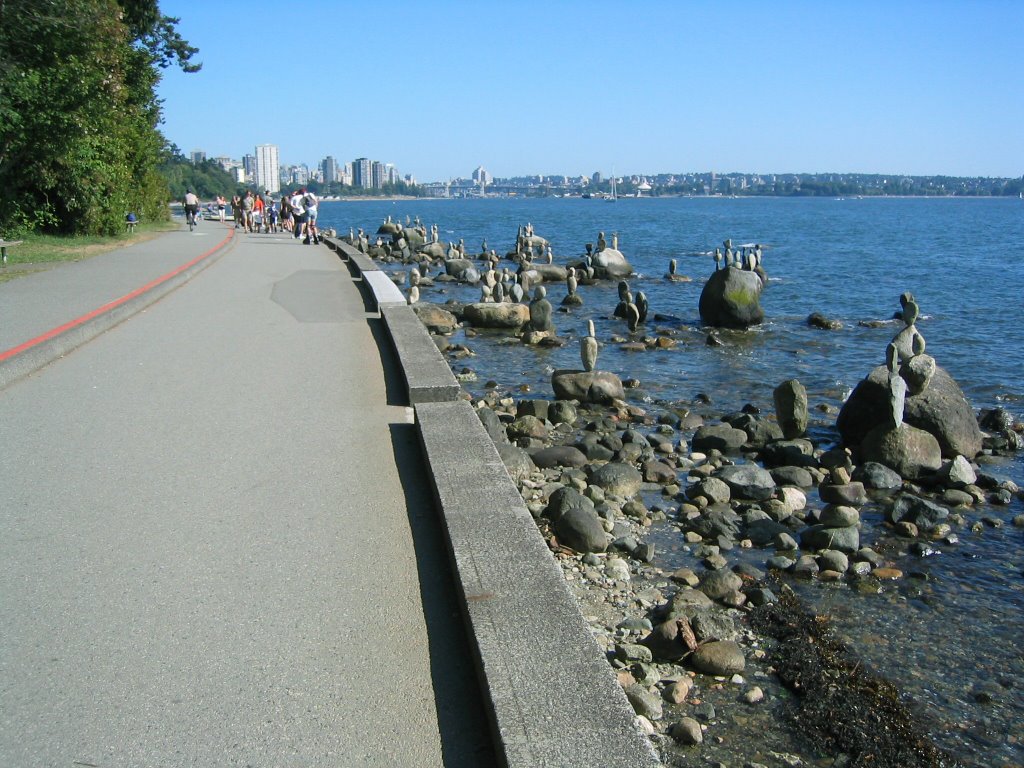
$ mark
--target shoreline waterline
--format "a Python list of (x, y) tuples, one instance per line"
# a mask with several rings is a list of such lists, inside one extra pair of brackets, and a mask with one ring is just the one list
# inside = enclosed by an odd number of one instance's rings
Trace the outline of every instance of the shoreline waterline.
[[(489, 333), (469, 335), (459, 332), (452, 339), (452, 344), (469, 346), (475, 355), (454, 359), (453, 366), (459, 373), (464, 367), (474, 372), (477, 382), (466, 381), (464, 385), (478, 398), (485, 395), (484, 382), (492, 378), (501, 383), (502, 396), (515, 400), (524, 397), (519, 387), (528, 385), (532, 390), (524, 396), (549, 397), (546, 391), (550, 368), (567, 367), (563, 362), (576, 356), (574, 345), (580, 331), (573, 332), (581, 323), (580, 314), (594, 316), (598, 323), (599, 335), (604, 344), (601, 367), (618, 371), (625, 375), (631, 370), (639, 373), (643, 388), (633, 391), (628, 400), (652, 412), (657, 408), (670, 408), (674, 402), (681, 407), (692, 406), (695, 393), (706, 392), (711, 396), (713, 407), (708, 409), (709, 415), (715, 416), (753, 400), (760, 400), (764, 410), (766, 397), (752, 398), (753, 390), (768, 388), (768, 396), (774, 383), (793, 374), (793, 367), (800, 369), (795, 373), (801, 380), (820, 366), (817, 359), (830, 360), (835, 358), (837, 344), (839, 356), (847, 358), (846, 365), (852, 373), (847, 379), (824, 376), (818, 379), (831, 392), (826, 398), (821, 396), (822, 384), (815, 384), (812, 394), (812, 404), (840, 403), (848, 389), (877, 363), (886, 339), (892, 335), (892, 328), (856, 328), (856, 318), (885, 318), (891, 311), (896, 291), (887, 300), (879, 301), (877, 310), (859, 313), (852, 303), (838, 314), (846, 328), (838, 333), (824, 332), (812, 333), (800, 327), (802, 312), (790, 313), (788, 318), (780, 319), (778, 312), (770, 313), (770, 326), (748, 339), (740, 337), (727, 339), (727, 345), (719, 351), (709, 351), (704, 348), (702, 331), (690, 320), (692, 310), (681, 312), (684, 322), (682, 327), (665, 327), (680, 341), (676, 352), (626, 352), (620, 350), (627, 345), (612, 339), (617, 335), (629, 340), (616, 323), (599, 312), (595, 315), (590, 307), (603, 305), (608, 313), (615, 286), (584, 288), (586, 305), (582, 313), (574, 311), (564, 315), (556, 314), (555, 321), (560, 333), (569, 343), (566, 348), (549, 350), (523, 348), (517, 341), (503, 341)], [(929, 354), (933, 351), (940, 364), (947, 366), (952, 353), (971, 352), (970, 373), (965, 377), (956, 354), (951, 357), (957, 372), (956, 377), (966, 383), (965, 390), (976, 406), (993, 404), (998, 401), (1013, 405), (1016, 394), (1010, 376), (1001, 382), (998, 375), (990, 382), (983, 381), (987, 370), (999, 370), (990, 363), (1006, 364), (1007, 360), (972, 349), (956, 337), (960, 332), (950, 320), (954, 317), (938, 300), (921, 299), (925, 314), (933, 318), (921, 326), (929, 341)], [(949, 590), (952, 584), (949, 580), (955, 574), (945, 571), (943, 565), (953, 566), (960, 552), (977, 548), (966, 539), (979, 537), (978, 545), (983, 553), (1004, 539), (1009, 545), (1017, 534), (1008, 525), (1001, 531), (993, 529), (992, 534), (965, 532), (960, 537), (966, 540), (961, 545), (948, 547), (944, 553), (918, 562), (913, 555), (896, 553), (896, 557), (926, 564), (932, 575), (926, 584), (930, 585), (922, 595), (917, 577), (906, 578), (896, 586), (883, 585), (883, 594), (888, 606), (885, 610), (891, 613), (896, 605), (903, 613), (909, 608), (919, 618), (926, 618), (937, 610), (934, 606), (941, 604), (943, 590)], [(780, 303), (794, 304), (797, 294), (791, 288), (799, 287), (798, 273), (790, 274), (787, 265), (793, 261), (780, 258), (773, 264), (769, 250), (767, 267), (769, 274), (781, 277), (781, 282), (770, 286), (766, 291), (765, 300), (780, 299)], [(660, 255), (653, 262), (634, 257), (643, 274), (635, 283), (654, 296), (653, 289), (663, 287), (657, 265), (664, 256)], [(466, 289), (450, 283), (436, 283), (432, 292), (428, 292), (425, 297), (440, 304), (463, 293), (475, 293), (477, 289)], [(665, 288), (659, 300), (663, 302), (669, 297), (679, 298), (684, 305), (694, 300), (700, 286), (700, 274), (695, 274), (694, 285), (684, 295), (685, 287)], [(703, 366), (683, 382), (692, 381), (693, 385), (680, 392), (678, 382), (671, 382), (663, 376), (665, 372), (695, 365)], [(920, 278), (913, 259), (907, 264), (905, 260), (892, 266), (904, 273), (900, 282), (913, 289)], [(637, 237), (637, 227), (647, 227), (647, 222), (620, 222), (616, 228), (626, 243)], [(472, 235), (472, 225), (455, 225), (442, 221), (446, 236), (465, 234), (467, 241)], [(545, 209), (539, 202), (533, 210), (525, 212), (536, 223), (541, 216), (557, 214), (557, 204)], [(708, 386), (708, 380), (700, 381), (708, 373), (715, 374), (715, 366), (722, 366), (725, 376), (718, 385)], [(1015, 498), (1009, 507), (997, 516), (1006, 523), (1020, 506), (1020, 498)], [(993, 599), (1013, 600), (1015, 582), (1011, 580), (1003, 591)], [(893, 660), (913, 658), (916, 651), (909, 647), (900, 647)], [(823, 414), (818, 429), (824, 440), (829, 440), (828, 414)], [(1009, 699), (984, 706), (1009, 706), (1013, 712), (1014, 689), (1007, 689)], [(823, 212), (820, 203), (798, 205), (795, 209), (809, 212)], [(1019, 477), (1019, 458), (1009, 460), (1008, 467), (1014, 477)], [(648, 247), (663, 254), (672, 253), (654, 239)], [(372, 230), (379, 221), (360, 219), (354, 223)], [(495, 233), (487, 236), (497, 245), (503, 245), (511, 239), (506, 232), (502, 242)], [(791, 243), (783, 243), (788, 256), (801, 256)], [(1013, 680), (1020, 672), (1011, 666), (1001, 673)], [(512, 210), (505, 221), (514, 221), (522, 216), (522, 210)], [(924, 199), (905, 202), (906, 206), (931, 205)], [(556, 235), (549, 225), (542, 229), (538, 224), (538, 231), (549, 236)], [(823, 595), (832, 594), (837, 587), (822, 587), (817, 590)], [(561, 295), (555, 288), (549, 294), (555, 304)], [(922, 292), (915, 289), (915, 295), (931, 298), (929, 288)], [(1008, 557), (1007, 565), (1012, 564), (1015, 556), (1012, 551), (998, 558)], [(873, 275), (871, 263), (866, 263), (864, 271), (867, 276)], [(820, 279), (825, 276), (818, 263), (814, 274)], [(863, 596), (855, 598), (856, 603), (866, 602), (875, 598)], [(1011, 755), (1020, 748), (1011, 744), (1005, 745)], [(743, 371), (754, 363), (755, 367), (747, 379)], [(992, 691), (982, 691), (978, 696), (993, 698)], [(578, 253), (581, 248), (578, 240), (575, 246), (565, 246)], [(876, 290), (882, 282), (874, 280), (874, 293), (889, 292)], [(1007, 345), (1009, 350), (1014, 349), (1011, 332)], [(763, 366), (758, 362), (757, 355), (766, 355)], [(978, 402), (978, 392), (991, 399)], [(895, 206), (902, 214), (910, 210), (903, 206)], [(979, 732), (973, 732), (969, 739), (983, 737)], [(585, 223), (591, 229), (590, 240), (597, 227)], [(828, 289), (830, 283), (827, 279), (820, 288)], [(781, 356), (772, 350), (782, 345)], [(460, 209), (445, 207), (449, 214)], [(600, 218), (606, 214), (603, 210), (595, 213)], [(931, 263), (931, 268), (937, 271), (938, 263)], [(719, 223), (712, 222), (708, 228), (717, 227)], [(347, 227), (338, 226), (338, 230), (347, 231)], [(587, 238), (586, 229), (578, 229)], [(991, 555), (982, 554), (982, 562)], [(905, 568), (910, 573), (919, 568)], [(493, 354), (487, 350), (494, 344)], [(971, 513), (971, 520), (980, 519)], [(518, 202), (510, 208), (519, 209)], [(588, 208), (572, 206), (573, 210)], [(735, 239), (745, 240), (745, 234)], [(955, 651), (950, 658), (958, 658)], [(565, 252), (559, 249), (556, 256)], [(970, 326), (974, 319), (965, 322)], [(770, 210), (780, 210), (778, 205)], [(555, 243), (565, 238), (559, 236)], [(898, 600), (894, 605), (890, 598)], [(755, 235), (750, 240), (760, 239)]]

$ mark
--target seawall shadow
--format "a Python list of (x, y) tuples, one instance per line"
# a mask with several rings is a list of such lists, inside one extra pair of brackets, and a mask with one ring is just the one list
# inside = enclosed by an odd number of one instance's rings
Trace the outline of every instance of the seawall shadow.
[(474, 663), (474, 658), (458, 601), (458, 590), (452, 572), (437, 510), (432, 496), (425, 463), (415, 426), (411, 424), (391, 424), (390, 428), (393, 451), (401, 480), (414, 547), (423, 609), (427, 630), (431, 676), (445, 768), (485, 768), (498, 765), (488, 717)]

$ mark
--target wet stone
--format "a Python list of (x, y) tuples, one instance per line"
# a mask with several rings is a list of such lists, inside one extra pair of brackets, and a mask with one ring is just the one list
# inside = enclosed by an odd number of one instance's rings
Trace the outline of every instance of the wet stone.
[(703, 742), (703, 732), (700, 724), (695, 718), (685, 717), (678, 722), (673, 724), (669, 731), (671, 737), (676, 741), (681, 744), (690, 746), (699, 745)]
[(864, 485), (859, 482), (852, 482), (840, 485), (819, 485), (819, 496), (825, 503), (838, 505), (859, 506), (865, 504), (868, 500)]
[(848, 506), (829, 505), (822, 510), (819, 521), (822, 525), (833, 528), (847, 528), (857, 525), (860, 521), (860, 514), (854, 507)]
[(741, 648), (735, 641), (727, 640), (709, 642), (700, 646), (690, 657), (690, 662), (697, 671), (714, 676), (727, 676), (745, 671), (745, 659)]
[(902, 477), (891, 469), (877, 462), (866, 462), (858, 467), (854, 474), (854, 478), (860, 480), (869, 488), (881, 490), (892, 490), (900, 488), (903, 482)]
[(733, 572), (726, 570), (708, 572), (702, 579), (699, 588), (708, 598), (715, 600), (723, 598), (730, 593), (742, 587), (742, 579)]

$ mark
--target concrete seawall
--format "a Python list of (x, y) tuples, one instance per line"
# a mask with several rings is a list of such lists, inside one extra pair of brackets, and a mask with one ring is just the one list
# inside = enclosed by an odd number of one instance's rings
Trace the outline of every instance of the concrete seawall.
[(325, 240), (361, 279), (368, 301), (384, 318), (416, 417), (416, 424), (456, 579), (460, 587), (462, 611), (475, 649), (477, 667), (499, 754), (510, 768), (607, 765), (644, 767), (661, 765), (651, 744), (638, 727), (632, 709), (586, 623), (537, 527), (472, 406), (460, 397), (460, 388), (448, 365), (413, 311), (394, 297), (402, 294), (372, 260), (340, 239)]

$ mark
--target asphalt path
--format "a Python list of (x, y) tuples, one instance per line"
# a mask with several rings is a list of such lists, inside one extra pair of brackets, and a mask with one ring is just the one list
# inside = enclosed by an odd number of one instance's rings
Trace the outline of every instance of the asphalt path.
[(416, 438), (376, 325), (348, 271), (331, 252), (282, 237), (243, 235), (231, 250), (184, 286), (71, 353), (0, 392), (0, 766), (486, 766), (493, 763), (486, 722)]
[(230, 241), (235, 231), (215, 222), (205, 222), (192, 232), (182, 229), (91, 258), (75, 262), (40, 265), (41, 271), (0, 284), (0, 353), (35, 338), (119, 299)]

